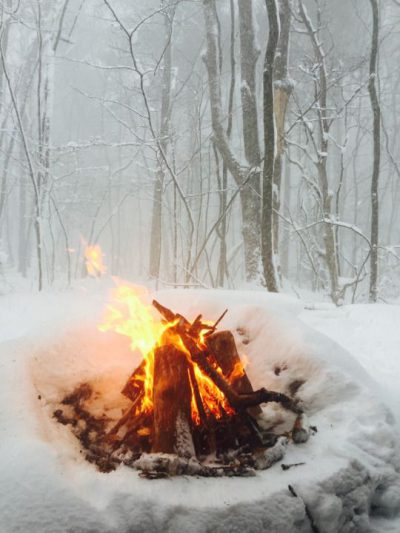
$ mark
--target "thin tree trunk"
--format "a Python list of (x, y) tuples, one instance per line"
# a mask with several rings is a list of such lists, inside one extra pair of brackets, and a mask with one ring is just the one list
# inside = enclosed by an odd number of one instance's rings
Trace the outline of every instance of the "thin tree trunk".
[(26, 185), (25, 178), (22, 168), (21, 173), (19, 180), (19, 210), (18, 217), (19, 215), (18, 238), (18, 270), (20, 274), (24, 277), (26, 277), (27, 271), (27, 261), (26, 238)]
[[(222, 178), (222, 182), (220, 185), (220, 216), (223, 215), (220, 226), (218, 229), (220, 240), (218, 271), (217, 282), (219, 287), (223, 287), (225, 278), (228, 274), (227, 247), (227, 215), (226, 211), (227, 201), (228, 171), (226, 164), (223, 161)], [(230, 63), (231, 75), (229, 91), (228, 112), (228, 118), (227, 135), (230, 139), (232, 130), (233, 118), (233, 103), (236, 80), (235, 69), (236, 69), (235, 52), (235, 5), (233, 0), (230, 0), (230, 20), (231, 24), (230, 31)]]
[[(337, 259), (337, 244), (335, 236), (335, 227), (331, 224), (332, 212), (332, 194), (330, 190), (327, 169), (327, 161), (329, 145), (329, 137), (330, 121), (328, 115), (327, 103), (328, 99), (328, 85), (324, 51), (318, 37), (318, 33), (315, 29), (307, 12), (302, 0), (299, 3), (300, 15), (306, 28), (313, 47), (315, 56), (318, 63), (318, 77), (315, 88), (316, 100), (318, 103), (317, 112), (319, 132), (318, 160), (316, 164), (322, 197), (322, 203), (323, 217), (325, 221), (323, 231), (324, 252), (323, 257), (327, 267), (330, 285), (330, 295), (333, 302), (337, 305), (342, 297), (342, 292), (339, 286), (339, 277)], [(319, 4), (318, 6), (318, 17), (320, 18)]]
[[(276, 152), (274, 170), (273, 213), (273, 244), (275, 257), (279, 259), (279, 214), (281, 207), (281, 190), (283, 159), (283, 155), (285, 147), (285, 121), (288, 102), (293, 89), (293, 84), (288, 77), (288, 63), (291, 16), (291, 4), (290, 0), (280, 0), (279, 5), (280, 34), (276, 54), (274, 70), (274, 108), (276, 128)], [(277, 265), (279, 275), (281, 274), (280, 269), (280, 265)]]
[[(290, 249), (290, 231), (288, 225), (284, 225), (283, 228), (281, 258), (281, 268), (282, 276), (289, 280), (290, 270), (290, 257), (289, 253)], [(291, 202), (291, 194), (290, 171), (289, 162), (287, 157), (284, 164), (284, 172), (283, 197), (285, 202), (284, 207), (287, 206), (287, 211), (284, 211), (285, 215), (290, 214)]]
[(263, 179), (262, 202), (262, 224), (261, 235), (262, 257), (265, 281), (268, 290), (274, 292), (278, 292), (278, 287), (274, 260), (272, 216), (273, 210), (273, 188), (276, 138), (275, 131), (274, 106), (273, 77), (275, 56), (279, 37), (279, 21), (276, 0), (266, 0), (266, 5), (269, 23), (269, 34), (264, 64), (263, 83), (264, 144), (264, 158)]
[[(10, 17), (6, 16), (4, 4), (1, 9), (1, 17), (2, 21), (0, 38), (3, 52), (6, 56), (9, 42)], [(0, 190), (0, 223), (1, 221), (2, 215), (5, 204), (7, 194), (8, 178), (8, 174), (7, 170), (3, 170), (1, 177)], [(2, 131), (5, 126), (9, 112), (9, 110), (4, 108), (4, 97), (0, 108), (2, 116)], [(4, 96), (4, 77), (3, 72), (0, 68), (0, 94)], [(0, 137), (0, 149), (3, 149), (3, 144), (6, 136), (3, 133)], [(9, 154), (11, 154), (10, 146), (14, 139), (13, 137), (9, 144), (8, 152), (6, 158), (9, 162)], [(11, 10), (11, 1), (7, 0), (7, 10)], [(1, 223), (0, 225), (0, 231), (1, 229)]]
[(241, 193), (241, 199), (243, 222), (243, 233), (247, 276), (250, 281), (258, 279), (261, 265), (260, 231), (261, 213), (261, 177), (260, 164), (261, 158), (258, 125), (258, 114), (256, 92), (256, 66), (260, 53), (256, 45), (253, 20), (253, 0), (241, 0), (238, 2), (239, 12), (240, 46), (241, 80), (241, 96), (243, 131), (243, 139), (245, 156), (252, 174), (248, 185)]
[[(164, 154), (166, 154), (169, 142), (171, 106), (171, 78), (172, 56), (172, 47), (171, 43), (172, 33), (172, 21), (175, 8), (167, 9), (164, 18), (166, 44), (163, 59), (162, 85), (160, 127), (160, 145)], [(151, 229), (150, 240), (149, 274), (153, 278), (157, 280), (160, 274), (160, 270), (162, 246), (162, 210), (163, 194), (165, 174), (165, 166), (161, 154), (158, 154), (158, 168), (154, 185)]]
[(378, 265), (379, 224), (379, 203), (378, 192), (380, 165), (380, 137), (381, 115), (380, 106), (376, 86), (378, 45), (379, 33), (379, 12), (377, 0), (370, 0), (372, 12), (372, 24), (373, 22), (368, 88), (373, 116), (373, 168), (371, 184), (371, 235), (370, 276), (369, 299), (372, 303), (377, 301)]

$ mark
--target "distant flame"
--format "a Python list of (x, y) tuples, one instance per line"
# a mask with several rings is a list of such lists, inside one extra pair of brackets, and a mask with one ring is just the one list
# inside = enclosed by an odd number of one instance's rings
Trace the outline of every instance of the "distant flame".
[[(127, 285), (119, 285), (112, 291), (112, 302), (107, 306), (102, 324), (98, 327), (102, 331), (114, 331), (129, 338), (132, 351), (138, 350), (144, 358), (143, 371), (135, 373), (132, 385), (144, 381), (144, 396), (136, 408), (136, 413), (145, 412), (152, 413), (153, 407), (154, 353), (156, 347), (167, 344), (172, 344), (186, 355), (189, 363), (193, 368), (196, 383), (194, 385), (190, 379), (192, 393), (191, 404), (191, 416), (194, 423), (199, 424), (200, 418), (193, 388), (197, 386), (205, 411), (212, 414), (217, 420), (226, 414), (234, 413), (225, 396), (209, 377), (191, 360), (190, 354), (184, 345), (181, 338), (173, 329), (177, 322), (165, 323), (156, 317), (152, 306), (144, 301), (149, 299), (146, 289), (137, 286)], [(200, 332), (196, 341), (199, 348), (204, 348), (204, 333), (208, 330)], [(244, 370), (235, 367), (234, 373), (236, 378)], [(216, 367), (218, 371), (222, 372), (220, 368)]]
[(103, 262), (103, 254), (101, 249), (99, 245), (95, 245), (91, 246), (87, 245), (85, 249), (84, 256), (85, 254), (85, 261), (86, 267), (88, 274), (94, 277), (100, 276), (106, 272), (106, 268)]

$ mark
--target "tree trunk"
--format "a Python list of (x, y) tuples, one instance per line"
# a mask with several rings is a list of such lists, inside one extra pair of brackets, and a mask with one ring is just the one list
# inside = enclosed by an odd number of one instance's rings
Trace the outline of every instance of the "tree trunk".
[[(337, 244), (334, 225), (330, 222), (333, 216), (332, 207), (332, 203), (333, 195), (330, 189), (327, 170), (327, 161), (329, 145), (329, 133), (331, 121), (328, 116), (328, 110), (327, 106), (328, 98), (328, 84), (324, 51), (318, 37), (318, 33), (315, 29), (301, 0), (299, 3), (299, 12), (305, 26), (314, 50), (315, 57), (318, 63), (318, 77), (315, 83), (316, 102), (318, 102), (317, 111), (319, 134), (319, 144), (317, 152), (318, 159), (316, 163), (320, 188), (322, 195), (323, 236), (324, 250), (323, 256), (328, 272), (331, 299), (335, 304), (339, 303), (342, 297), (342, 292), (339, 285), (339, 275), (337, 259), (338, 255), (337, 250)], [(320, 19), (319, 5), (318, 3), (318, 16)]]
[[(9, 143), (8, 151), (6, 157), (7, 166), (5, 163), (4, 165), (1, 177), (0, 190), (0, 231), (2, 227), (1, 220), (6, 200), (8, 181), (8, 173), (7, 169), (10, 155), (12, 150), (9, 147), (13, 145), (14, 137), (12, 139)], [(3, 5), (1, 10), (2, 32), (0, 37), (3, 54), (6, 56), (9, 42), (9, 34), (11, 18), (7, 16)], [(8, 113), (8, 109), (4, 109), (4, 97), (0, 109), (2, 117), (2, 130), (6, 123)], [(0, 94), (4, 95), (5, 91), (3, 70), (0, 69)], [(3, 152), (3, 144), (6, 137), (3, 133), (0, 137), (0, 148)], [(11, 11), (11, 1), (7, 0), (7, 10)], [(0, 239), (1, 237), (1, 230), (0, 232)]]
[(274, 108), (273, 77), (275, 56), (279, 37), (279, 22), (277, 10), (276, 0), (266, 0), (266, 5), (269, 23), (269, 34), (264, 63), (263, 84), (263, 104), (264, 126), (264, 156), (263, 179), (262, 202), (262, 218), (261, 237), (262, 257), (265, 281), (267, 289), (273, 292), (277, 292), (278, 288), (274, 258), (272, 217), (273, 209), (273, 188), (275, 157), (275, 148), (276, 140), (275, 131)]
[[(218, 286), (223, 287), (225, 279), (229, 274), (228, 270), (227, 249), (227, 198), (228, 176), (228, 170), (225, 162), (223, 162), (222, 175), (222, 182), (220, 185), (220, 215), (222, 218), (220, 226), (218, 230), (220, 239), (219, 259), (217, 280)], [(228, 114), (227, 137), (231, 137), (233, 118), (233, 106), (236, 78), (235, 42), (235, 7), (234, 0), (230, 0), (230, 65), (231, 75), (229, 91), (228, 108)]]
[[(261, 158), (258, 128), (258, 115), (256, 93), (256, 67), (258, 58), (260, 53), (256, 46), (253, 24), (253, 4), (252, 0), (242, 0), (238, 2), (239, 12), (240, 34), (240, 52), (241, 74), (241, 99), (242, 107), (243, 137), (245, 156), (251, 168), (259, 167)], [(260, 192), (260, 173), (256, 172), (254, 178), (254, 184), (256, 191)]]
[(247, 277), (250, 281), (258, 278), (261, 264), (260, 234), (261, 208), (260, 194), (261, 184), (260, 164), (261, 158), (258, 125), (258, 114), (256, 92), (256, 71), (257, 61), (260, 53), (256, 46), (253, 22), (253, 0), (242, 0), (238, 2), (239, 11), (241, 78), (241, 96), (243, 131), (243, 139), (245, 155), (251, 173), (251, 177), (248, 184), (241, 192), (241, 200), (243, 223), (243, 234)]
[(19, 207), (18, 246), (18, 272), (24, 277), (26, 277), (27, 271), (26, 227), (27, 226), (26, 221), (27, 216), (26, 201), (26, 189), (27, 185), (24, 173), (21, 168), (21, 172), (19, 180)]
[[(173, 18), (175, 7), (166, 11), (164, 16), (165, 38), (166, 42), (163, 59), (162, 90), (161, 98), (160, 129), (160, 146), (164, 154), (166, 154), (169, 142), (171, 107), (171, 81), (172, 51), (171, 38)], [(165, 163), (161, 154), (158, 154), (158, 168), (154, 185), (150, 243), (149, 273), (152, 278), (158, 279), (160, 272), (162, 245), (162, 211), (163, 193), (165, 174)]]
[[(279, 258), (279, 214), (281, 207), (281, 187), (282, 177), (283, 155), (285, 147), (285, 121), (288, 102), (294, 86), (288, 76), (288, 65), (289, 45), (291, 18), (291, 4), (290, 0), (280, 0), (279, 5), (280, 33), (277, 48), (274, 69), (274, 107), (276, 130), (276, 150), (273, 181), (274, 185), (273, 204), (273, 244), (275, 257)], [(280, 266), (277, 265), (280, 274)]]
[(223, 125), (220, 73), (218, 57), (218, 26), (215, 14), (215, 0), (203, 0), (206, 31), (207, 50), (205, 60), (208, 77), (212, 125), (215, 141), (224, 163), (240, 189), (240, 196), (242, 211), (242, 230), (245, 254), (246, 279), (250, 281), (259, 280), (260, 248), (260, 219), (258, 186), (259, 180), (257, 167), (243, 168), (234, 154), (226, 131)]
[(379, 223), (379, 203), (378, 192), (380, 165), (380, 132), (381, 114), (379, 101), (376, 87), (377, 67), (378, 42), (379, 38), (379, 12), (377, 0), (370, 0), (372, 12), (372, 24), (373, 22), (368, 88), (373, 116), (373, 170), (371, 184), (371, 235), (370, 276), (369, 299), (372, 303), (377, 301), (378, 266)]
[[(289, 225), (287, 224), (283, 226), (282, 238), (281, 255), (280, 261), (282, 276), (289, 280), (290, 272), (290, 241), (291, 237)], [(284, 212), (285, 216), (290, 215), (291, 201), (290, 171), (289, 162), (286, 157), (284, 164), (284, 174), (283, 193), (283, 197), (285, 202)], [(285, 210), (286, 205), (288, 210)]]

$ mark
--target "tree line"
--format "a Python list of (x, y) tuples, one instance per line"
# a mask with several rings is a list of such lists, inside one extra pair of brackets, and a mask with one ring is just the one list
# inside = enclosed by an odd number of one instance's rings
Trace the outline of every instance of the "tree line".
[(400, 240), (398, 204), (400, 177), (397, 119), (399, 76), (396, 67), (399, 39), (396, 29), (400, 11), (396, 1), (379, 2), (308, 0), (156, 0), (132, 4), (127, 0), (5, 0), (1, 1), (0, 79), (0, 253), (0, 275), (4, 288), (18, 278), (33, 280), (39, 290), (61, 281), (68, 284), (84, 274), (84, 245), (101, 244), (113, 274), (154, 282), (155, 286), (264, 287), (270, 291), (316, 292), (337, 304), (344, 302), (389, 300), (400, 295)]

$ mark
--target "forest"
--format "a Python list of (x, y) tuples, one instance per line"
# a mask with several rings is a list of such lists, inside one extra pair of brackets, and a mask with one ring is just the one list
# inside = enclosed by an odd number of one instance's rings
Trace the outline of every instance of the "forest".
[(86, 246), (100, 246), (110, 275), (138, 280), (155, 287), (262, 288), (341, 303), (392, 301), (400, 295), (400, 175), (398, 126), (399, 92), (399, 5), (398, 1), (322, 0), (154, 0), (130, 2), (125, 0), (5, 0), (1, 1), (0, 84), (0, 281), (3, 293), (21, 285), (40, 290), (55, 286), (67, 286), (86, 275), (84, 252)]

